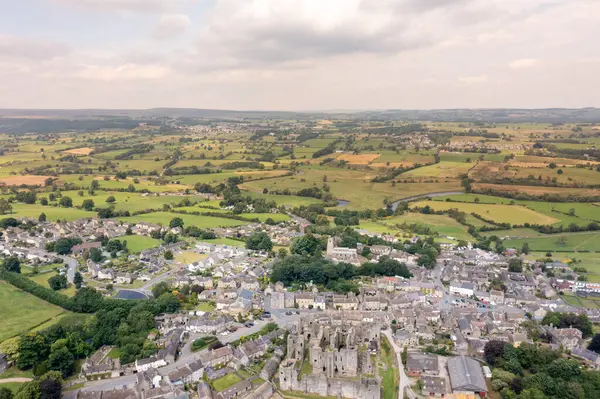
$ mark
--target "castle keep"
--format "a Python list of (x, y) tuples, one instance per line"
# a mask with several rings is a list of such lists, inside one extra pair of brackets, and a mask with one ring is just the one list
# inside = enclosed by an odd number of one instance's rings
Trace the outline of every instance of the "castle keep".
[(280, 366), (279, 377), (281, 389), (325, 396), (335, 396), (352, 399), (380, 399), (381, 386), (377, 366), (381, 327), (379, 323), (364, 323), (357, 326), (344, 323), (336, 323), (328, 316), (321, 314), (302, 317), (294, 330), (288, 335), (287, 348), (287, 357)]

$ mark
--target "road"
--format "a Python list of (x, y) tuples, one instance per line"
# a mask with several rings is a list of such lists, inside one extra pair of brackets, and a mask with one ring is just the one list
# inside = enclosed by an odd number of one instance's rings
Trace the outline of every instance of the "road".
[(459, 192), (457, 191), (453, 192), (447, 192), (431, 193), (417, 196), (409, 197), (402, 199), (396, 201), (392, 203), (392, 210), (395, 212), (399, 204), (398, 203), (411, 201), (428, 197), (433, 197), (446, 196), (451, 195), (464, 194), (463, 190)]
[(62, 258), (64, 262), (68, 267), (67, 272), (67, 279), (69, 283), (73, 283), (76, 270), (77, 270), (78, 262), (76, 259), (65, 256), (64, 256), (60, 258)]
[[(178, 359), (173, 363), (159, 369), (162, 374), (167, 374), (182, 366), (195, 360), (200, 352), (192, 352), (190, 348), (193, 341), (197, 338), (208, 335), (204, 333), (199, 333), (195, 334), (191, 334), (185, 345), (181, 350)], [(119, 389), (136, 383), (136, 375), (134, 374), (112, 379), (89, 382), (80, 390), (87, 391), (93, 391), (108, 390), (116, 388)], [(247, 328), (243, 327), (234, 332), (227, 335), (218, 335), (219, 340), (224, 344), (232, 342), (238, 339), (242, 336), (246, 336), (258, 332), (270, 321), (264, 320), (257, 320), (253, 327)], [(279, 318), (273, 320), (282, 328), (290, 326), (296, 322), (300, 316), (295, 314), (289, 316), (284, 314)]]
[(396, 354), (400, 377), (399, 382), (398, 395), (398, 399), (402, 399), (405, 397), (404, 393), (406, 388), (407, 397), (410, 399), (415, 399), (416, 395), (412, 392), (412, 388), (410, 386), (410, 381), (405, 373), (404, 367), (401, 356), (403, 350), (395, 342), (391, 333), (389, 329), (387, 329), (382, 332), (388, 339), (392, 346)]

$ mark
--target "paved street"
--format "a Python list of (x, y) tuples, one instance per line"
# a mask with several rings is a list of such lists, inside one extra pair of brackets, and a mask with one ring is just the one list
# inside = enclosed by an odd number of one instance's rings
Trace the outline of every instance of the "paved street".
[[(202, 352), (192, 352), (190, 348), (193, 341), (208, 334), (198, 333), (196, 334), (191, 334), (188, 340), (182, 349), (176, 362), (167, 366), (160, 368), (161, 372), (168, 373), (185, 364), (192, 362)], [(125, 386), (134, 384), (136, 380), (136, 375), (134, 374), (112, 379), (92, 382), (88, 382), (82, 390), (87, 391), (95, 391), (111, 389), (115, 388), (119, 389)], [(270, 321), (264, 320), (257, 320), (255, 325), (249, 328), (244, 327), (240, 328), (235, 332), (227, 335), (216, 335), (223, 344), (229, 343), (238, 339), (242, 336), (248, 336), (261, 330)], [(291, 315), (285, 315), (285, 312), (278, 312), (273, 314), (275, 322), (282, 328), (288, 327), (294, 324), (300, 316), (295, 314)], [(303, 311), (306, 313), (310, 311)]]
[(76, 259), (65, 256), (64, 256), (60, 258), (62, 258), (64, 262), (67, 267), (67, 279), (69, 283), (73, 283), (75, 273), (77, 269), (78, 263)]

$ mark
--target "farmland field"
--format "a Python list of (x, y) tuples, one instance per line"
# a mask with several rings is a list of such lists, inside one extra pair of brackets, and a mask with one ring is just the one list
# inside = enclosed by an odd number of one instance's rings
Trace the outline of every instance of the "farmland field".
[(600, 248), (600, 232), (583, 232), (579, 233), (573, 233), (555, 234), (532, 238), (510, 239), (503, 242), (506, 247), (521, 248), (524, 242), (528, 243), (532, 251), (557, 251), (561, 252), (584, 251), (594, 251)]
[(0, 281), (0, 312), (0, 318), (3, 324), (0, 330), (0, 342), (15, 335), (28, 330), (56, 316), (65, 310), (46, 302), (30, 294), (24, 292), (12, 286), (5, 282)]
[(422, 208), (428, 205), (435, 211), (454, 209), (470, 214), (473, 213), (479, 215), (484, 218), (499, 223), (522, 224), (526, 222), (534, 224), (539, 224), (544, 225), (553, 224), (559, 221), (558, 219), (539, 213), (525, 207), (514, 205), (484, 204), (445, 202), (438, 201), (422, 201), (411, 204), (411, 208), (418, 207)]
[(48, 221), (64, 220), (71, 221), (86, 218), (91, 218), (96, 216), (96, 213), (72, 208), (64, 208), (52, 206), (45, 206), (34, 204), (28, 204), (14, 203), (11, 216), (16, 217), (27, 217), (37, 219), (41, 213), (45, 213)]
[(189, 215), (165, 212), (156, 212), (154, 213), (144, 214), (131, 217), (122, 217), (117, 219), (130, 223), (145, 222), (159, 224), (164, 226), (168, 226), (171, 220), (176, 217), (182, 218), (186, 226), (196, 226), (200, 228), (212, 228), (219, 227), (238, 226), (248, 224), (248, 222), (231, 219), (206, 216)]
[(457, 162), (441, 162), (436, 164), (414, 169), (401, 175), (401, 178), (407, 177), (418, 178), (428, 178), (432, 177), (441, 178), (457, 178), (460, 174), (465, 174), (474, 166), (473, 164)]

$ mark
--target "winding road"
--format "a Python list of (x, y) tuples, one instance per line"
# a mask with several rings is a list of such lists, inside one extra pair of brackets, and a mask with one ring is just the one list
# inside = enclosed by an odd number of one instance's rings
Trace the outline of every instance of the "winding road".
[(429, 197), (436, 197), (454, 195), (460, 194), (464, 194), (464, 192), (462, 191), (455, 191), (453, 192), (447, 192), (431, 193), (410, 197), (404, 198), (396, 201), (392, 203), (392, 210), (395, 212), (398, 206), (401, 202), (407, 202)]

